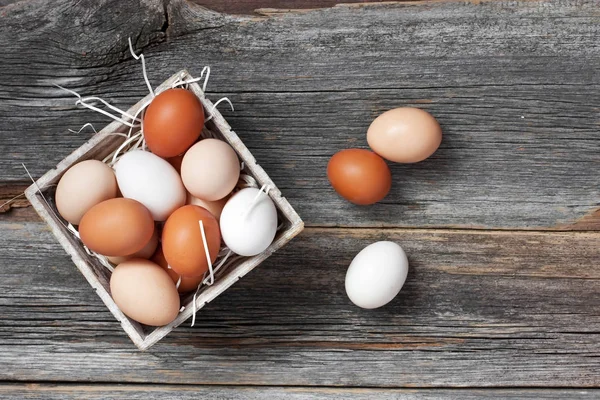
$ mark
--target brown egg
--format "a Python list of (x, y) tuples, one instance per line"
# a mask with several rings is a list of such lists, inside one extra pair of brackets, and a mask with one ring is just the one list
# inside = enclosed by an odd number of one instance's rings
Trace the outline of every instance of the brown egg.
[(181, 166), (183, 158), (183, 154), (177, 156), (166, 159), (176, 170), (180, 175), (181, 172)]
[(170, 323), (178, 316), (180, 307), (180, 299), (174, 283), (166, 272), (158, 265), (148, 260), (142, 259), (132, 259), (119, 264), (111, 275), (110, 284), (111, 296), (121, 311), (130, 318), (141, 323), (152, 326), (162, 326)]
[(334, 189), (343, 197), (350, 202), (360, 205), (367, 205), (375, 203), (383, 199), (387, 194), (391, 187), (391, 173), (388, 166), (383, 159), (376, 154), (368, 150), (360, 149), (346, 149), (337, 153), (330, 159), (327, 169), (327, 174), (330, 182)]
[(442, 133), (440, 125), (432, 115), (421, 109), (404, 107), (390, 110), (377, 117), (371, 124), (367, 133), (367, 141), (372, 150), (381, 156), (391, 161), (401, 163), (415, 163), (426, 159), (436, 151), (442, 141)]
[(203, 200), (193, 196), (188, 191), (187, 197), (186, 204), (190, 204), (195, 205), (202, 207), (206, 209), (218, 220), (219, 220), (223, 209), (226, 203), (229, 198), (229, 195), (219, 200), (213, 201)]
[[(165, 258), (161, 247), (159, 247), (154, 255), (151, 260), (165, 270), (171, 278), (176, 285), (180, 279), (180, 275), (176, 273), (172, 268), (168, 268), (168, 264)], [(193, 277), (185, 277), (181, 276), (181, 281), (177, 289), (180, 294), (184, 294), (197, 289), (198, 286), (202, 280), (203, 276)]]
[(159, 231), (156, 227), (151, 238), (145, 246), (140, 250), (134, 253), (127, 256), (109, 256), (107, 257), (110, 262), (116, 265), (121, 263), (130, 259), (137, 258), (150, 259), (155, 252), (158, 245), (159, 239)]
[(219, 224), (213, 215), (207, 210), (201, 207), (193, 205), (186, 205), (175, 211), (167, 220), (163, 228), (162, 239), (162, 249), (167, 262), (176, 273), (188, 277), (202, 276), (208, 269), (208, 263), (200, 229), (199, 221), (203, 222), (211, 263), (215, 261), (220, 250), (221, 238)]
[(74, 165), (65, 172), (58, 183), (55, 195), (56, 206), (59, 213), (64, 219), (74, 225), (78, 225), (82, 217), (90, 208), (99, 203), (117, 196), (117, 184), (114, 172), (109, 166), (98, 160), (85, 160)]
[(200, 137), (204, 124), (204, 111), (201, 103), (194, 93), (185, 89), (177, 88), (167, 90), (157, 95), (145, 111), (144, 120), (144, 138), (149, 149), (155, 154), (164, 158), (174, 157), (183, 153)]
[(152, 216), (148, 210), (140, 203), (134, 200), (125, 198), (114, 198), (100, 203), (91, 208), (82, 218), (79, 227), (79, 232), (82, 242), (91, 250), (107, 256), (125, 256), (139, 251), (148, 243), (152, 236), (155, 228)]

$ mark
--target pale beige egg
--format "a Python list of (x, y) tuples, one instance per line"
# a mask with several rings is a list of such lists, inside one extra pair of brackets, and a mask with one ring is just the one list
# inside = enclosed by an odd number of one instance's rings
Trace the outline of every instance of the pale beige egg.
[(56, 206), (59, 213), (64, 219), (74, 225), (78, 225), (84, 214), (95, 205), (117, 196), (117, 184), (114, 172), (109, 166), (98, 160), (86, 160), (74, 165), (65, 172), (58, 183), (55, 195)]
[(440, 125), (432, 115), (422, 109), (404, 107), (390, 110), (377, 117), (371, 124), (367, 133), (367, 141), (372, 150), (384, 158), (394, 162), (403, 163), (414, 163), (424, 160), (433, 154), (438, 148), (442, 139), (442, 131)]

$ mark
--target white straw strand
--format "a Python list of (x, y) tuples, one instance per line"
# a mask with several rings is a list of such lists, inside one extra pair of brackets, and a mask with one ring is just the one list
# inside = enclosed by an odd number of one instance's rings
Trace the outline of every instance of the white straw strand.
[(145, 63), (145, 59), (143, 53), (140, 53), (140, 56), (136, 55), (133, 49), (131, 39), (129, 36), (128, 40), (130, 52), (133, 57), (137, 60), (141, 59), (143, 75), (146, 84), (152, 97), (156, 96), (147, 76), (146, 68)]

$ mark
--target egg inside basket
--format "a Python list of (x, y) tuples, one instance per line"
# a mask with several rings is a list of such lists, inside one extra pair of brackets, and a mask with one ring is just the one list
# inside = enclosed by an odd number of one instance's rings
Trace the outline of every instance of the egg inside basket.
[[(182, 308), (175, 320), (167, 325), (156, 327), (146, 326), (129, 318), (118, 308), (110, 294), (110, 283), (111, 269), (106, 260), (93, 254), (83, 246), (76, 233), (58, 214), (54, 200), (56, 185), (65, 171), (78, 162), (90, 159), (103, 160), (110, 155), (127, 140), (125, 136), (114, 133), (128, 133), (129, 127), (118, 121), (112, 122), (43, 176), (26, 190), (26, 195), (34, 208), (50, 227), (53, 233), (72, 259), (75, 264), (110, 310), (139, 349), (144, 350), (156, 343), (176, 327), (188, 319), (206, 304), (215, 298), (303, 230), (303, 222), (266, 173), (257, 163), (252, 155), (219, 112), (207, 98), (199, 85), (195, 82), (187, 83), (187, 88), (200, 99), (206, 115), (213, 115), (205, 124), (201, 138), (215, 138), (227, 142), (235, 151), (243, 167), (237, 189), (248, 186), (257, 187), (269, 187), (268, 194), (277, 209), (278, 228), (275, 238), (269, 247), (260, 254), (248, 257), (233, 255), (214, 275), (214, 283), (210, 285), (202, 285), (196, 293), (193, 291), (180, 297)], [(156, 89), (156, 93), (169, 89), (177, 82), (192, 80), (192, 76), (184, 70), (172, 76)], [(127, 113), (135, 115), (137, 111), (151, 100), (152, 96), (148, 95), (131, 108)]]

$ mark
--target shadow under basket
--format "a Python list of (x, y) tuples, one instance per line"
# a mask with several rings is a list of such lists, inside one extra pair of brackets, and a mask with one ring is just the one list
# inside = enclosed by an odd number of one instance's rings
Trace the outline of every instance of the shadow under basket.
[[(200, 100), (207, 115), (213, 115), (212, 119), (206, 122), (203, 134), (222, 139), (231, 145), (244, 165), (243, 173), (252, 176), (260, 186), (269, 184), (271, 188), (268, 194), (277, 208), (280, 227), (272, 244), (261, 254), (251, 257), (239, 257), (224, 270), (216, 274), (214, 284), (210, 286), (204, 285), (199, 291), (194, 305), (192, 293), (181, 296), (181, 304), (185, 307), (174, 321), (167, 325), (159, 327), (152, 327), (141, 324), (125, 316), (119, 309), (110, 295), (110, 271), (95, 257), (88, 254), (79, 239), (66, 228), (66, 222), (59, 217), (54, 202), (55, 186), (65, 171), (78, 162), (89, 159), (103, 159), (114, 151), (125, 141), (124, 137), (113, 133), (125, 133), (129, 130), (127, 126), (117, 121), (111, 123), (44, 175), (26, 190), (25, 195), (39, 215), (45, 220), (60, 243), (112, 313), (121, 323), (122, 327), (139, 349), (146, 350), (165, 336), (172, 330), (189, 318), (206, 304), (215, 298), (302, 231), (304, 226), (303, 222), (266, 173), (256, 162), (254, 158), (217, 109), (213, 109), (213, 103), (207, 99), (197, 83), (191, 83), (187, 86)], [(174, 75), (156, 89), (157, 93), (170, 88), (176, 81), (193, 79), (187, 71), (183, 70)], [(127, 111), (133, 115), (146, 103), (151, 100), (151, 95), (148, 95)]]

